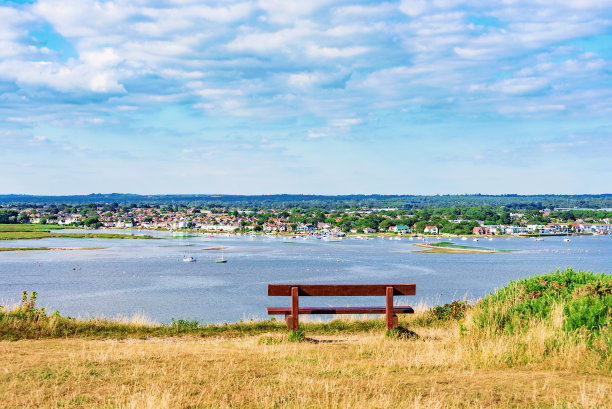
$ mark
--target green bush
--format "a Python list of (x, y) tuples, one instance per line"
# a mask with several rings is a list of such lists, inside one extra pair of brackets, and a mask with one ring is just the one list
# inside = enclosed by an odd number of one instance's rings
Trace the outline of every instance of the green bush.
[(195, 320), (188, 320), (180, 318), (176, 321), (173, 317), (171, 320), (171, 327), (175, 329), (178, 332), (187, 331), (191, 330), (196, 329), (199, 327), (199, 321)]
[(604, 329), (609, 330), (612, 317), (612, 276), (601, 273), (595, 273), (587, 271), (574, 271), (571, 267), (564, 270), (514, 281), (486, 297), (478, 303), (474, 321), (477, 326), (499, 332), (512, 332), (527, 329), (532, 321), (551, 321), (553, 312), (556, 306), (563, 306), (563, 322), (562, 329), (567, 332), (585, 330), (595, 334)]
[(459, 320), (465, 318), (465, 314), (469, 307), (470, 307), (467, 301), (462, 301), (459, 299), (446, 304), (442, 306), (436, 306), (431, 310), (435, 318), (439, 320)]

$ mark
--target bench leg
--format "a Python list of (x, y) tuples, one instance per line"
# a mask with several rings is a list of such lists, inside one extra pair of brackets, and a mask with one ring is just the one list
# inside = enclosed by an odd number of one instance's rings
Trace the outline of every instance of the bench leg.
[(292, 287), (291, 289), (292, 303), (292, 312), (291, 316), (292, 320), (291, 324), (292, 324), (289, 328), (293, 328), (293, 332), (298, 330), (299, 320), (299, 312), (298, 291), (298, 287)]
[[(394, 321), (397, 322), (397, 318), (394, 314), (393, 307), (393, 287), (387, 287), (386, 290), (386, 329), (389, 330), (395, 328)], [(394, 319), (395, 316), (395, 321)]]
[(293, 327), (293, 317), (290, 315), (285, 315), (285, 319), (287, 327), (287, 328), (292, 329)]

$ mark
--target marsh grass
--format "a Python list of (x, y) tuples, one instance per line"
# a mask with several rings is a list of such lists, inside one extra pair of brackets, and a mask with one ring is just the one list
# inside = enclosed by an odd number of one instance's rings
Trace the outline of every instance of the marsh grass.
[(148, 235), (137, 235), (108, 233), (64, 233), (49, 231), (38, 231), (0, 231), (0, 240), (13, 240), (32, 239), (55, 238), (94, 238), (117, 239), (159, 239)]
[(0, 232), (15, 232), (19, 231), (23, 232), (30, 231), (42, 231), (57, 230), (74, 228), (74, 226), (62, 226), (55, 224), (37, 224), (28, 223), (24, 224), (0, 224)]

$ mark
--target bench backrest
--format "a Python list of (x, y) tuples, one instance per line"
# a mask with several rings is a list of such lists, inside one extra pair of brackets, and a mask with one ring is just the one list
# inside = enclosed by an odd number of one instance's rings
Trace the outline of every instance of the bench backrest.
[(295, 284), (268, 284), (268, 296), (291, 296), (291, 287), (298, 287), (298, 296), (386, 296), (386, 287), (393, 287), (393, 295), (416, 295), (416, 284), (366, 284), (344, 285), (317, 285)]

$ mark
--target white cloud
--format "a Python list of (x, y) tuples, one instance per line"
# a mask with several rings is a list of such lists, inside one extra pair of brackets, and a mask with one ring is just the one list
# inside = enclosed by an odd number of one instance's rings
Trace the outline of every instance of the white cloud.
[(259, 8), (265, 11), (268, 19), (274, 23), (288, 24), (294, 22), (298, 19), (307, 17), (316, 10), (326, 5), (333, 3), (333, 0), (320, 0), (298, 1), (274, 0), (259, 0), (258, 3)]
[(300, 87), (298, 88), (308, 87), (321, 81), (321, 77), (319, 74), (311, 73), (299, 73), (295, 74), (290, 74), (288, 78), (288, 82), (291, 86)]
[(565, 105), (559, 104), (547, 104), (524, 104), (513, 106), (504, 106), (500, 107), (499, 112), (502, 114), (530, 114), (550, 112), (560, 111), (564, 111), (567, 109)]
[(428, 0), (402, 0), (400, 3), (399, 10), (408, 15), (414, 17), (424, 13), (428, 8)]
[(341, 118), (337, 119), (334, 119), (330, 121), (329, 120), (329, 125), (335, 127), (348, 127), (352, 126), (357, 125), (363, 122), (363, 119), (359, 118)]
[(95, 92), (125, 92), (124, 87), (118, 81), (118, 74), (112, 70), (103, 70), (83, 64), (78, 64), (74, 61), (64, 64), (45, 62), (24, 62), (9, 61), (5, 62), (0, 62), (0, 77), (8, 78), (23, 86), (31, 85), (46, 86), (65, 92), (84, 90)]
[(60, 8), (55, 0), (40, 0), (33, 5), (32, 10), (35, 14), (50, 22), (59, 33), (66, 37), (79, 37), (94, 36), (107, 31), (116, 31), (131, 16), (137, 15), (137, 8), (126, 1), (112, 2), (101, 2), (90, 0), (63, 0)]
[(238, 35), (234, 40), (227, 44), (227, 48), (232, 51), (243, 51), (262, 52), (266, 53), (273, 52), (292, 52), (296, 51), (291, 46), (296, 44), (300, 44), (302, 39), (307, 38), (313, 33), (313, 29), (310, 24), (301, 24), (301, 25), (291, 28), (268, 32), (262, 31), (254, 31), (248, 30), (246, 33)]
[(547, 86), (548, 82), (545, 78), (531, 77), (525, 77), (523, 78), (513, 78), (500, 81), (491, 85), (488, 88), (492, 90), (507, 94), (523, 94), (539, 90)]
[(309, 132), (308, 130), (308, 138), (315, 139), (321, 138), (327, 136), (327, 133), (310, 130)]
[(343, 58), (354, 57), (368, 52), (370, 48), (366, 47), (357, 46), (341, 48), (329, 47), (321, 47), (312, 45), (307, 48), (307, 53), (310, 57), (319, 58), (317, 57), (328, 58)]
[(81, 54), (80, 59), (86, 64), (93, 68), (100, 68), (111, 67), (115, 66), (121, 62), (122, 58), (117, 54), (113, 48), (107, 47), (101, 50), (95, 51), (85, 52)]

